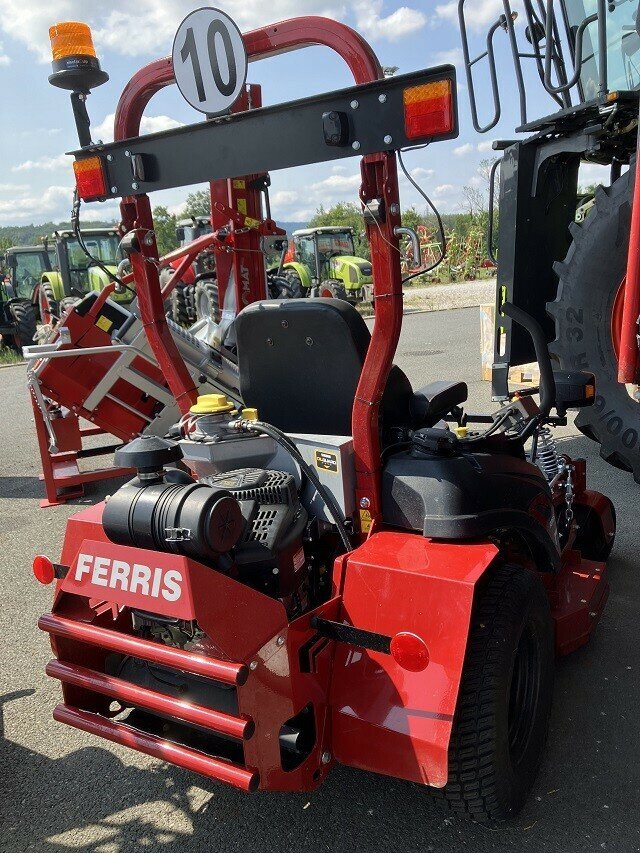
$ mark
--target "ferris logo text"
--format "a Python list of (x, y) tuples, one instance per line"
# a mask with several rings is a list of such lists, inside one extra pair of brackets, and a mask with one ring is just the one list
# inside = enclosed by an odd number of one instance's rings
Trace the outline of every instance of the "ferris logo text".
[(176, 602), (181, 598), (183, 577), (181, 572), (175, 569), (152, 568), (140, 563), (129, 563), (123, 560), (80, 553), (77, 560), (74, 577), (75, 581), (81, 583), (86, 579), (94, 586), (157, 598), (162, 598), (168, 602)]

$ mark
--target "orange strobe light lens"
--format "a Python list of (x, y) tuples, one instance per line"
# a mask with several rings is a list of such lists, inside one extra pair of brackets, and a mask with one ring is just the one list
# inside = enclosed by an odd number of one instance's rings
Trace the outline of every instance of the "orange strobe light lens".
[(73, 165), (79, 197), (86, 201), (101, 198), (107, 195), (107, 188), (105, 176), (101, 159), (99, 156), (94, 156), (75, 161)]
[(452, 88), (452, 80), (442, 80), (404, 89), (403, 96), (405, 119), (405, 131), (408, 138), (413, 139), (444, 135), (452, 132), (454, 128), (454, 112)]
[(80, 22), (67, 22), (54, 25), (49, 30), (53, 62), (71, 56), (86, 56), (97, 57), (90, 28), (87, 24)]

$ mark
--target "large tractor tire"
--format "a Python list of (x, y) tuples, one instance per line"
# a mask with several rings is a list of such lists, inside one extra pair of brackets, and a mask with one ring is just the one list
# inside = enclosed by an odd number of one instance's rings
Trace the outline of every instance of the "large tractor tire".
[(33, 343), (34, 341), (37, 329), (37, 318), (36, 309), (30, 301), (25, 300), (22, 300), (11, 303), (8, 307), (16, 327), (16, 331), (13, 340), (7, 339), (7, 344), (21, 354), (22, 348)]
[(447, 786), (435, 794), (453, 812), (482, 823), (499, 822), (515, 816), (525, 802), (538, 770), (547, 736), (552, 701), (554, 674), (554, 634), (548, 599), (539, 577), (531, 571), (514, 565), (503, 565), (497, 567), (481, 584), (476, 592), (468, 642), (449, 750), (449, 770)]
[(348, 302), (348, 297), (346, 289), (343, 283), (337, 280), (326, 280), (320, 284), (319, 291), (319, 297), (341, 299)]
[(54, 293), (51, 283), (47, 281), (42, 281), (39, 286), (38, 298), (40, 321), (46, 325), (51, 325), (55, 322), (59, 315), (59, 306)]
[(217, 323), (220, 321), (221, 313), (218, 300), (218, 288), (216, 280), (206, 279), (198, 282), (195, 287), (195, 307), (197, 321), (208, 317)]
[(621, 177), (609, 188), (598, 187), (594, 207), (582, 225), (571, 224), (573, 241), (565, 260), (553, 266), (559, 278), (558, 299), (548, 304), (548, 311), (555, 320), (556, 338), (549, 349), (564, 370), (585, 369), (596, 375), (596, 399), (594, 405), (580, 411), (574, 423), (587, 436), (600, 444), (600, 455), (613, 466), (633, 472), (636, 481), (640, 483), (640, 402), (632, 397), (635, 390), (617, 382), (617, 351), (630, 227), (633, 168)]
[(187, 327), (191, 325), (190, 319), (190, 313), (188, 307), (186, 295), (186, 286), (178, 284), (173, 289), (170, 294), (169, 301), (169, 314), (172, 320), (180, 326)]
[(300, 277), (294, 269), (285, 269), (280, 275), (274, 274), (269, 274), (267, 278), (268, 284), (269, 298), (276, 299), (299, 298), (303, 298), (307, 296), (307, 291), (303, 285)]

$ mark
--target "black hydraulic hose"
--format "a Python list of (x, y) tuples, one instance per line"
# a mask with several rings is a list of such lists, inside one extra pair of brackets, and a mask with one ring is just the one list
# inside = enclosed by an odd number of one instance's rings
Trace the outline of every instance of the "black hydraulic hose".
[(286, 450), (298, 464), (315, 488), (325, 503), (330, 514), (333, 519), (346, 551), (351, 551), (353, 546), (345, 525), (345, 521), (340, 508), (331, 492), (325, 488), (313, 467), (306, 462), (295, 444), (289, 439), (287, 435), (272, 425), (259, 421), (242, 421), (243, 429), (262, 433), (272, 438)]
[(531, 337), (533, 342), (537, 361), (540, 369), (540, 415), (537, 420), (547, 419), (556, 400), (556, 388), (552, 364), (548, 349), (546, 337), (540, 324), (526, 312), (509, 302), (504, 302), (500, 311), (526, 330)]

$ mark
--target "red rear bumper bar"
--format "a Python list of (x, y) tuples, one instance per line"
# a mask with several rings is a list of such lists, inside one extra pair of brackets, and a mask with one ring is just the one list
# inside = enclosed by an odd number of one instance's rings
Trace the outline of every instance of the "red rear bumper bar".
[(55, 720), (159, 759), (201, 774), (215, 780), (224, 782), (247, 792), (256, 790), (259, 783), (259, 776), (257, 772), (232, 763), (211, 757), (197, 751), (162, 739), (154, 735), (137, 730), (125, 724), (108, 720), (96, 714), (80, 710), (60, 703), (54, 710), (53, 716)]
[(41, 616), (38, 622), (38, 628), (55, 636), (74, 640), (172, 667), (196, 675), (207, 677), (224, 683), (238, 686), (245, 683), (248, 675), (248, 669), (246, 665), (219, 660), (195, 654), (106, 629), (86, 623), (78, 622), (51, 614)]
[(255, 731), (255, 725), (249, 717), (238, 717), (219, 711), (180, 700), (175, 698), (75, 664), (52, 660), (47, 665), (46, 674), (67, 684), (87, 689), (117, 700), (124, 705), (130, 704), (161, 714), (165, 714), (189, 724), (200, 726), (220, 734), (243, 740), (249, 739)]

